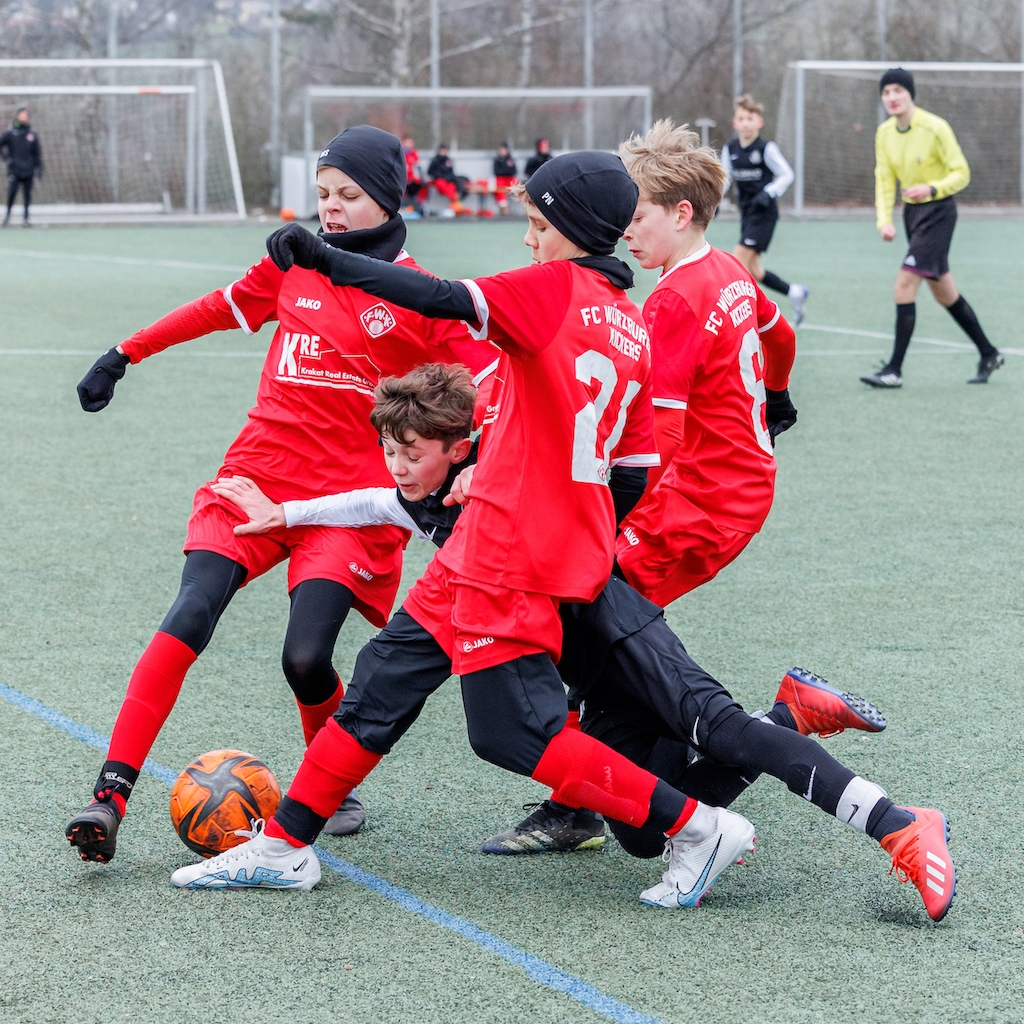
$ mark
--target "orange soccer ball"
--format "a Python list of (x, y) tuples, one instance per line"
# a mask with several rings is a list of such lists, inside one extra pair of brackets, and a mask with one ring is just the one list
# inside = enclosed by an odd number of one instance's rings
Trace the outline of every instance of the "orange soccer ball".
[(204, 857), (211, 857), (245, 841), (245, 837), (236, 834), (236, 830), (251, 830), (254, 820), (269, 819), (277, 809), (281, 798), (280, 787), (270, 769), (259, 759), (243, 751), (229, 749), (212, 751), (201, 756), (185, 767), (173, 785), (170, 798), (170, 814), (175, 831), (186, 846)]
[(295, 218), (295, 211), (290, 207), (284, 207), (280, 209), (279, 214), (280, 218), (285, 221), (293, 221)]

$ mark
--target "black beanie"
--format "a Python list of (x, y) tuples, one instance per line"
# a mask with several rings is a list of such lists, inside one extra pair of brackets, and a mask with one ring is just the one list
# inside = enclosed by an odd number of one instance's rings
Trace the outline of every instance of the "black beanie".
[(639, 191), (617, 155), (601, 151), (581, 151), (556, 157), (543, 164), (527, 181), (526, 190), (540, 211), (560, 233), (586, 252), (595, 255), (611, 255), (619, 239), (630, 223), (638, 200)]
[(913, 76), (910, 72), (902, 68), (894, 68), (886, 71), (882, 76), (879, 82), (879, 90), (882, 91), (886, 85), (895, 84), (903, 87), (908, 91), (912, 99), (915, 98), (915, 88)]
[(374, 201), (386, 211), (391, 218), (397, 216), (406, 190), (406, 169), (404, 153), (400, 140), (392, 134), (367, 124), (348, 128), (331, 140), (319, 156), (317, 167), (328, 166), (340, 169), (358, 183)]

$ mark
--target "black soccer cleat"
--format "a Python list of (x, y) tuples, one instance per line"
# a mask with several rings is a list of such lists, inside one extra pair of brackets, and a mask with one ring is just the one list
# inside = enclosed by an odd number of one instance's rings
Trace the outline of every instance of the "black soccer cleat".
[(887, 367), (874, 373), (862, 375), (859, 380), (873, 387), (883, 389), (894, 389), (901, 388), (903, 384), (903, 379), (899, 373)]
[(1002, 353), (996, 351), (990, 355), (982, 358), (979, 362), (976, 375), (969, 379), (966, 383), (973, 384), (977, 384), (986, 383), (993, 372), (997, 369), (1004, 365), (1005, 359)]
[(323, 832), (328, 835), (335, 836), (344, 836), (353, 834), (359, 831), (366, 819), (365, 809), (354, 789), (344, 799), (338, 809), (328, 820), (324, 827)]
[(113, 801), (94, 801), (79, 814), (69, 821), (65, 831), (66, 837), (73, 847), (76, 847), (81, 859), (88, 862), (109, 863), (115, 855), (117, 834), (122, 817)]
[(523, 809), (536, 808), (526, 819), (510, 829), (491, 837), (482, 844), (481, 851), (490, 854), (513, 855), (600, 849), (604, 844), (605, 822), (601, 815), (589, 810), (568, 807), (550, 799), (537, 804), (525, 804)]

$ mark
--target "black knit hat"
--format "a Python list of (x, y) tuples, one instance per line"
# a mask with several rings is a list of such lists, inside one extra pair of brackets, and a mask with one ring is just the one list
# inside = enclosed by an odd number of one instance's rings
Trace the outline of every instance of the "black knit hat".
[(908, 91), (912, 99), (915, 98), (915, 88), (913, 76), (910, 72), (902, 68), (894, 68), (886, 71), (881, 77), (879, 83), (879, 90), (882, 91), (886, 85), (895, 84), (903, 87)]
[(543, 164), (528, 180), (526, 190), (540, 211), (560, 233), (586, 252), (596, 255), (609, 255), (614, 252), (617, 242), (630, 223), (638, 200), (638, 190), (617, 154), (600, 151), (583, 151), (555, 157)]
[(406, 169), (404, 153), (400, 140), (392, 134), (367, 124), (348, 128), (331, 140), (319, 156), (317, 167), (330, 166), (340, 169), (360, 185), (373, 200), (393, 218), (400, 208), (406, 188)]

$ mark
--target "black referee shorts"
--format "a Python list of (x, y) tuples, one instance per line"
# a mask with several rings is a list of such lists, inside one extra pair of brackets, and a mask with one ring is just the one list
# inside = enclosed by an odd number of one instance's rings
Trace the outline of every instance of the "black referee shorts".
[(754, 207), (750, 204), (740, 204), (741, 221), (740, 244), (759, 253), (765, 252), (769, 246), (779, 215), (777, 203), (773, 198), (769, 207)]
[(948, 254), (957, 218), (957, 212), (954, 197), (950, 196), (943, 199), (922, 203), (904, 205), (903, 218), (909, 246), (901, 268), (931, 280), (936, 280), (949, 271)]

